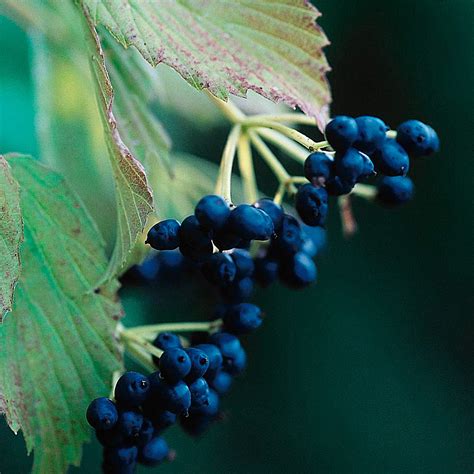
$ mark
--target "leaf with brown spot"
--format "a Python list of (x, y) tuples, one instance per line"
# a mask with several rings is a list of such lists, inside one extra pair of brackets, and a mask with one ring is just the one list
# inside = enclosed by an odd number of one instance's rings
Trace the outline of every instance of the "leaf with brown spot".
[(20, 199), (18, 185), (12, 176), (10, 168), (3, 156), (0, 156), (0, 324), (7, 312), (11, 310), (13, 299), (14, 290), (20, 274), (20, 265), (19, 248), (23, 238), (23, 226), (20, 205)]
[(301, 0), (166, 0), (144, 1), (118, 0), (82, 0), (95, 24), (104, 24), (122, 45), (136, 47), (147, 61), (154, 66), (162, 62), (174, 68), (192, 85), (198, 89), (208, 89), (219, 98), (226, 99), (229, 92), (241, 96), (252, 90), (276, 102), (283, 102), (292, 107), (300, 107), (305, 113), (315, 116), (321, 125), (326, 121), (331, 95), (326, 77), (329, 67), (322, 48), (328, 44), (327, 38), (316, 22), (320, 12), (307, 1)]
[(34, 451), (33, 472), (53, 474), (66, 472), (69, 464), (79, 465), (83, 442), (90, 438), (91, 431), (86, 422), (84, 414), (88, 403), (95, 397), (108, 395), (113, 371), (121, 369), (121, 357), (114, 335), (116, 320), (123, 312), (115, 294), (119, 284), (113, 279), (96, 294), (93, 286), (106, 271), (108, 261), (105, 254), (103, 240), (93, 221), (67, 185), (63, 177), (40, 164), (30, 157), (18, 155), (6, 155), (13, 177), (20, 185), (20, 201), (24, 222), (24, 242), (21, 248), (22, 272), (16, 290), (12, 313), (0, 327), (0, 409), (5, 413), (10, 427), (16, 432), (21, 429), (29, 452)]

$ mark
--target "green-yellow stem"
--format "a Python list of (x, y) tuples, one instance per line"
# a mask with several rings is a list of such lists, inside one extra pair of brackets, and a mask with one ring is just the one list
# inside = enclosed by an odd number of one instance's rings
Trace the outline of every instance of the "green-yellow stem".
[(255, 202), (258, 198), (258, 192), (252, 157), (250, 142), (248, 135), (244, 133), (240, 136), (238, 146), (238, 160), (240, 172), (243, 182), (244, 190), (244, 194), (247, 202)]

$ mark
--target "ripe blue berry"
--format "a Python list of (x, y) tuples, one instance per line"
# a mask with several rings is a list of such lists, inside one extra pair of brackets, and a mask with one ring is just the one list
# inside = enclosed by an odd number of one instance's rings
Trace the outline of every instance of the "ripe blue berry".
[(234, 280), (237, 270), (236, 266), (232, 258), (228, 254), (220, 253), (215, 253), (203, 262), (201, 269), (203, 274), (209, 282), (220, 287), (226, 287)]
[(201, 377), (205, 374), (209, 367), (209, 359), (206, 353), (199, 349), (195, 347), (191, 347), (186, 350), (191, 362), (191, 369), (185, 379), (189, 383)]
[(214, 244), (220, 251), (229, 250), (240, 246), (243, 241), (241, 237), (232, 233), (226, 227), (220, 231), (214, 233), (212, 239)]
[(189, 385), (189, 389), (191, 393), (191, 409), (197, 408), (208, 404), (209, 392), (209, 387), (207, 381), (203, 378), (198, 378)]
[(223, 322), (226, 330), (235, 334), (243, 334), (250, 333), (257, 329), (262, 323), (262, 312), (258, 306), (248, 303), (241, 303), (232, 306), (229, 308), (223, 318)]
[(223, 197), (215, 195), (207, 195), (202, 198), (195, 207), (195, 215), (202, 227), (209, 230), (219, 230), (225, 225), (226, 221), (229, 216), (231, 211), (229, 205)]
[(343, 182), (350, 183), (353, 185), (363, 176), (365, 169), (365, 161), (363, 155), (357, 150), (353, 148), (350, 148), (343, 153), (336, 153), (335, 158), (335, 173)]
[(235, 279), (231, 285), (221, 290), (223, 295), (229, 303), (240, 303), (244, 301), (249, 299), (252, 295), (254, 290), (254, 281), (252, 277), (243, 277), (245, 278)]
[(97, 398), (91, 402), (87, 409), (86, 416), (88, 422), (95, 430), (109, 430), (114, 427), (118, 419), (118, 412), (115, 403), (104, 397)]
[(218, 347), (222, 354), (223, 360), (223, 368), (229, 372), (229, 373), (233, 374), (234, 366), (241, 363), (242, 355), (242, 348), (239, 339), (235, 336), (229, 333), (223, 332), (213, 334), (210, 338), (210, 341)]
[(152, 247), (157, 250), (172, 250), (177, 248), (180, 242), (178, 237), (180, 226), (179, 221), (172, 219), (168, 219), (157, 223), (149, 230), (146, 242)]
[(117, 422), (117, 426), (121, 433), (127, 438), (134, 437), (138, 436), (142, 427), (143, 421), (143, 415), (137, 411), (125, 411), (120, 413), (119, 418)]
[(376, 175), (374, 164), (372, 160), (365, 154), (361, 153), (363, 161), (362, 173), (361, 174), (358, 179), (358, 182), (366, 179), (372, 176)]
[(134, 474), (138, 454), (138, 448), (135, 446), (128, 446), (126, 447), (121, 447), (105, 448), (103, 456), (103, 471), (107, 474)]
[(194, 215), (186, 217), (182, 223), (179, 232), (180, 245), (179, 247), (182, 254), (187, 257), (198, 260), (213, 253), (213, 247), (209, 231), (205, 230)]
[(260, 209), (247, 204), (243, 204), (238, 206), (231, 212), (228, 223), (231, 231), (245, 240), (268, 240), (273, 234), (274, 228), (272, 220), (268, 214)]
[(259, 209), (263, 211), (269, 215), (273, 223), (274, 229), (276, 232), (280, 226), (283, 215), (283, 209), (280, 205), (276, 203), (270, 198), (261, 198), (253, 204), (254, 207)]
[(189, 374), (192, 365), (189, 357), (185, 350), (176, 347), (165, 350), (161, 356), (159, 362), (159, 367), (162, 377), (170, 383), (174, 383), (183, 379)]
[(156, 337), (153, 343), (155, 347), (165, 351), (172, 348), (180, 348), (182, 347), (180, 339), (177, 335), (171, 332), (160, 332)]
[(325, 130), (325, 135), (327, 140), (334, 150), (339, 151), (343, 151), (350, 147), (358, 137), (359, 130), (356, 120), (351, 117), (345, 116), (337, 116), (327, 124)]
[(114, 393), (117, 403), (126, 407), (136, 407), (143, 403), (147, 398), (150, 386), (148, 378), (142, 374), (132, 371), (128, 371), (121, 376), (117, 382)]
[(304, 165), (304, 172), (305, 176), (312, 184), (317, 185), (324, 185), (326, 181), (331, 175), (333, 173), (334, 163), (333, 159), (327, 154), (322, 152), (314, 152), (309, 155), (306, 159)]
[(281, 227), (273, 241), (272, 244), (278, 253), (282, 255), (291, 255), (297, 252), (302, 244), (303, 238), (300, 225), (294, 217), (286, 213), (283, 218)]
[(217, 393), (213, 390), (209, 388), (208, 398), (208, 402), (209, 403), (194, 407), (190, 410), (191, 416), (199, 415), (208, 417), (212, 417), (217, 415), (219, 411), (219, 397)]
[(191, 402), (191, 395), (188, 386), (183, 381), (179, 381), (175, 384), (171, 384), (162, 379), (159, 372), (155, 372), (150, 375), (151, 389), (151, 396), (159, 403), (161, 408), (176, 414), (186, 413), (189, 409)]
[(354, 183), (350, 181), (345, 181), (338, 176), (331, 176), (326, 183), (326, 187), (325, 188), (329, 195), (336, 196), (344, 195), (345, 194), (349, 194), (352, 190), (354, 186)]
[(168, 458), (170, 450), (165, 440), (161, 437), (158, 436), (151, 439), (147, 444), (143, 446), (139, 452), (138, 457), (139, 462), (144, 465), (149, 466), (156, 466), (160, 464)]
[(278, 276), (278, 267), (279, 265), (277, 260), (267, 257), (261, 257), (256, 260), (255, 278), (259, 285), (265, 288), (277, 280)]
[(245, 351), (243, 347), (240, 348), (235, 355), (232, 360), (227, 359), (226, 364), (226, 370), (230, 375), (236, 376), (240, 374), (245, 370), (247, 362), (247, 356)]
[(432, 128), (418, 120), (409, 120), (402, 123), (397, 129), (397, 141), (410, 155), (415, 157), (428, 155), (438, 150), (439, 148), (439, 140), (437, 134)]
[(327, 201), (328, 196), (326, 190), (323, 188), (318, 188), (309, 183), (300, 187), (297, 192), (295, 199), (295, 207), (302, 221), (306, 224), (312, 226), (321, 226), (325, 224), (328, 210)]
[(323, 249), (326, 244), (326, 230), (321, 227), (308, 226), (303, 224), (302, 227), (304, 237), (304, 241), (301, 250), (311, 257), (315, 256)]
[(148, 443), (152, 438), (155, 432), (155, 431), (154, 427), (151, 421), (147, 418), (143, 418), (143, 422), (139, 433), (136, 440), (136, 444), (140, 446), (142, 446)]
[(375, 151), (373, 158), (377, 171), (388, 176), (405, 176), (409, 169), (409, 159), (408, 155), (403, 147), (393, 139), (386, 139), (382, 145)]
[(360, 116), (355, 119), (358, 127), (358, 136), (353, 146), (359, 150), (367, 154), (371, 154), (375, 149), (379, 147), (385, 139), (387, 129), (389, 129), (383, 121), (377, 117), (367, 116)]
[(215, 344), (209, 344), (200, 344), (195, 347), (204, 352), (207, 356), (209, 360), (209, 365), (208, 369), (204, 375), (206, 379), (212, 378), (218, 370), (222, 367), (223, 361), (223, 357), (219, 349)]
[(219, 370), (213, 379), (209, 381), (209, 386), (216, 391), (219, 395), (223, 395), (227, 393), (230, 389), (233, 381), (233, 377), (230, 374), (223, 370)]
[(412, 199), (414, 192), (413, 183), (408, 177), (396, 176), (394, 177), (385, 177), (379, 182), (378, 188), (377, 199), (382, 203), (388, 206), (393, 206), (402, 204)]
[(219, 413), (219, 396), (215, 391), (211, 389), (209, 395), (209, 404), (195, 409), (191, 413), (189, 417), (180, 417), (180, 423), (183, 429), (189, 434), (193, 436), (198, 436), (208, 429), (214, 420), (215, 421)]
[(159, 433), (176, 423), (177, 415), (169, 411), (162, 409), (156, 399), (150, 399), (142, 407), (145, 417), (151, 421), (153, 425), (155, 432)]
[(247, 250), (241, 249), (234, 249), (230, 254), (231, 257), (235, 264), (236, 268), (236, 277), (241, 278), (252, 276), (254, 269), (254, 263), (252, 258), (250, 254)]
[(316, 280), (317, 274), (316, 266), (311, 258), (303, 252), (299, 252), (294, 255), (292, 259), (285, 261), (280, 268), (280, 277), (282, 281), (290, 287), (297, 289), (305, 287)]

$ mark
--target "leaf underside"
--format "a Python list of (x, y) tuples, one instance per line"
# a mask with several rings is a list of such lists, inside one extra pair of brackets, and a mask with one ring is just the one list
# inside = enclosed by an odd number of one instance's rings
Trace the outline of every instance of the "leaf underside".
[(20, 244), (23, 239), (23, 227), (20, 206), (20, 199), (18, 185), (13, 178), (8, 164), (4, 158), (0, 156), (0, 324), (7, 312), (11, 310), (14, 290), (20, 274), (20, 265), (19, 250)]
[(242, 97), (248, 90), (252, 90), (276, 102), (283, 102), (292, 107), (298, 106), (306, 113), (316, 117), (320, 125), (326, 123), (331, 96), (326, 76), (329, 67), (322, 48), (328, 44), (327, 38), (316, 22), (320, 12), (307, 1), (301, 0), (170, 0), (143, 1), (132, 0), (82, 0), (95, 24), (104, 24), (122, 45), (136, 47), (147, 61), (154, 66), (162, 62), (174, 68), (191, 84), (198, 89), (207, 89), (219, 98), (226, 99), (229, 92)]
[(17, 288), (12, 313), (0, 328), (0, 380), (2, 408), (13, 431), (22, 430), (29, 451), (35, 450), (33, 472), (50, 473), (66, 472), (68, 464), (80, 464), (81, 444), (90, 438), (90, 430), (85, 421), (84, 414), (88, 401), (98, 396), (108, 396), (112, 372), (121, 368), (120, 354), (113, 336), (115, 326), (122, 313), (121, 307), (115, 295), (118, 285), (114, 279), (98, 293), (94, 291), (94, 285), (107, 269), (107, 261), (101, 236), (76, 196), (70, 191), (62, 177), (29, 157), (10, 154), (7, 159), (11, 167), (13, 176), (20, 186), (21, 206), (23, 214), (25, 240), (21, 248), (22, 272)]

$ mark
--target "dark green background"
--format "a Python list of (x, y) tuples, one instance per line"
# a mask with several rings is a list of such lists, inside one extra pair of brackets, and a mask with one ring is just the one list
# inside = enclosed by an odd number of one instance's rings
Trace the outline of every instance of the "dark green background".
[[(330, 74), (334, 97), (333, 113), (381, 115), (392, 126), (407, 118), (419, 118), (432, 124), (440, 134), (443, 149), (439, 155), (416, 163), (412, 172), (417, 188), (416, 200), (401, 210), (387, 211), (360, 201), (354, 206), (361, 230), (350, 242), (342, 239), (337, 213), (333, 212), (329, 227), (329, 246), (319, 261), (320, 281), (315, 288), (296, 293), (276, 286), (256, 296), (268, 315), (263, 330), (248, 339), (249, 369), (224, 403), (229, 420), (215, 427), (203, 438), (195, 442), (177, 430), (169, 432), (168, 442), (179, 451), (176, 461), (159, 469), (162, 473), (365, 473), (472, 473), (474, 469), (474, 345), (472, 259), (473, 90), (474, 9), (472, 0), (373, 1), (363, 0), (318, 0), (318, 6), (324, 15), (321, 22), (333, 44), (326, 50), (334, 72)], [(5, 19), (0, 24), (3, 57), (0, 62), (0, 150), (35, 153), (33, 96), (28, 63), (28, 44), (23, 32)], [(15, 438), (2, 423), (0, 427), (0, 473), (27, 473), (30, 465), (21, 436)], [(171, 298), (179, 295), (171, 290), (139, 306), (157, 312), (168, 307), (176, 318)], [(208, 301), (195, 293), (178, 307), (180, 313), (191, 311), (203, 318)], [(86, 445), (83, 468), (71, 472), (98, 472), (98, 445)], [(136, 292), (125, 293), (126, 308), (138, 318)], [(186, 143), (187, 148), (205, 149), (206, 137), (199, 143)], [(216, 149), (222, 145), (223, 133), (218, 131)]]

